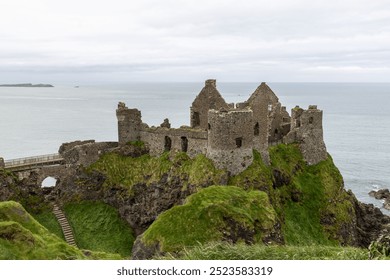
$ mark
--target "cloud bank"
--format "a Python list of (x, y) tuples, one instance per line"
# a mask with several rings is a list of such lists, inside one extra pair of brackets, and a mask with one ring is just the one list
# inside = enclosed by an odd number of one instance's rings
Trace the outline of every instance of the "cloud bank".
[(280, 81), (315, 82), (319, 81), (342, 82), (386, 82), (390, 72), (390, 7), (386, 1), (361, 1), (357, 0), (323, 1), (304, 0), (286, 1), (245, 0), (241, 1), (221, 0), (197, 1), (193, 0), (171, 1), (82, 0), (61, 1), (57, 0), (3, 0), (0, 12), (0, 74), (2, 82), (13, 81), (48, 81), (69, 83), (121, 82), (130, 81), (196, 81), (211, 77), (224, 81)]

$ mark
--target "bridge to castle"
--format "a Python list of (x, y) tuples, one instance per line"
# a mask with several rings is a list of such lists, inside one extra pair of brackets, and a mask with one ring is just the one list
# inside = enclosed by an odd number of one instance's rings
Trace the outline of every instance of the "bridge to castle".
[(4, 161), (5, 169), (16, 172), (25, 171), (45, 166), (50, 166), (60, 164), (62, 164), (64, 161), (60, 154), (56, 153), (54, 154), (50, 154), (31, 157), (20, 158), (7, 160)]

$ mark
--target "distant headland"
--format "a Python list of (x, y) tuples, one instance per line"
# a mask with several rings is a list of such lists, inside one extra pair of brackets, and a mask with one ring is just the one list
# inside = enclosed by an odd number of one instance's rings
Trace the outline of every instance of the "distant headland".
[(53, 85), (49, 84), (35, 84), (27, 83), (24, 83), (20, 84), (0, 84), (0, 87), (54, 87)]

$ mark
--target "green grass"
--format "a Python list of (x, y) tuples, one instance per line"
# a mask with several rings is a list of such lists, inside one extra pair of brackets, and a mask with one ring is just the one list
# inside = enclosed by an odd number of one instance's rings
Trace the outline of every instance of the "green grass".
[[(278, 145), (270, 149), (271, 164), (272, 168), (277, 169), (286, 177), (290, 179), (290, 183), (279, 188), (274, 191), (275, 195), (279, 198), (279, 203), (275, 203), (276, 209), (284, 223), (282, 227), (286, 244), (293, 245), (310, 245), (315, 244), (324, 245), (349, 244), (340, 237), (339, 231), (341, 227), (347, 225), (351, 222), (353, 211), (351, 202), (348, 195), (343, 188), (343, 183), (341, 175), (335, 166), (330, 156), (325, 160), (314, 166), (307, 166), (303, 162), (301, 153), (296, 145)], [(330, 225), (322, 225), (321, 220), (326, 214), (335, 218)], [(296, 197), (295, 201), (292, 199), (294, 192)]]
[(179, 251), (184, 247), (212, 241), (222, 240), (226, 234), (230, 234), (232, 225), (231, 221), (234, 221), (233, 230), (239, 228), (246, 232), (253, 232), (253, 242), (259, 242), (263, 236), (271, 230), (276, 222), (276, 216), (270, 204), (266, 193), (258, 191), (247, 192), (239, 188), (231, 186), (211, 186), (200, 191), (188, 197), (186, 203), (181, 206), (176, 206), (161, 214), (153, 224), (148, 229), (144, 234), (142, 240), (145, 244), (150, 245), (158, 243), (161, 250), (166, 252)]
[(64, 239), (64, 236), (60, 225), (53, 212), (49, 210), (45, 210), (38, 214), (33, 214), (33, 216), (38, 222), (52, 233), (61, 238)]
[(249, 167), (239, 174), (229, 179), (229, 185), (239, 186), (245, 189), (256, 189), (269, 192), (268, 191), (272, 184), (272, 173), (269, 167), (264, 164), (261, 158), (260, 153), (255, 150), (253, 152), (253, 163)]
[[(191, 248), (186, 248), (179, 254), (168, 254), (162, 258), (173, 260), (177, 259), (188, 260), (369, 260), (369, 251), (365, 249), (349, 247), (327, 246), (320, 245), (312, 246), (266, 246), (259, 244), (249, 246), (244, 244), (233, 244), (217, 242), (195, 246)], [(382, 255), (377, 259), (390, 259)]]
[(118, 259), (120, 255), (90, 252), (87, 256), (80, 250), (68, 244), (54, 234), (50, 232), (36, 221), (19, 203), (10, 201), (0, 202), (0, 259), (7, 260), (11, 260), (15, 259), (22, 260), (33, 260), (70, 259)]
[(296, 173), (300, 170), (304, 168), (306, 165), (303, 159), (303, 157), (299, 149), (298, 145), (294, 144), (287, 145), (283, 144), (270, 147), (269, 151), (270, 153), (271, 167), (282, 172), (285, 176), (290, 176)]
[(132, 195), (132, 186), (136, 184), (150, 184), (160, 181), (164, 174), (168, 174), (168, 182), (178, 176), (184, 184), (183, 188), (187, 188), (190, 185), (200, 188), (214, 184), (219, 184), (226, 176), (226, 172), (215, 168), (211, 160), (201, 154), (192, 159), (188, 157), (186, 153), (177, 153), (171, 161), (167, 152), (158, 157), (152, 157), (149, 155), (145, 155), (135, 158), (123, 156), (114, 153), (103, 156), (95, 163), (88, 168), (88, 172), (97, 171), (102, 173), (106, 176), (105, 187), (117, 186), (127, 190), (127, 194)]
[(118, 254), (123, 257), (127, 257), (131, 255), (131, 251), (134, 241), (134, 237), (131, 229), (120, 217), (116, 209), (106, 204), (99, 202), (83, 201), (85, 202), (75, 203), (65, 205), (64, 210), (74, 232), (76, 242), (80, 248), (95, 251), (101, 251)]
[[(230, 179), (229, 183), (248, 190), (255, 189), (265, 191), (268, 195), (274, 209), (282, 223), (282, 232), (287, 245), (309, 245), (313, 244), (326, 245), (340, 244), (345, 245), (351, 244), (350, 236), (342, 236), (341, 232), (347, 228), (353, 227), (354, 210), (351, 198), (344, 189), (342, 176), (330, 157), (314, 166), (308, 166), (304, 161), (298, 146), (294, 144), (290, 145), (281, 144), (269, 148), (271, 165), (267, 166), (262, 163), (260, 155), (254, 150), (254, 161), (246, 170)], [(322, 223), (322, 220), (327, 220), (327, 223)]]
[(117, 186), (126, 188), (131, 191), (131, 186), (138, 183), (154, 182), (159, 181), (163, 174), (168, 172), (172, 165), (169, 159), (168, 152), (159, 157), (152, 157), (148, 155), (144, 155), (140, 157), (135, 158), (123, 156), (112, 153), (103, 155), (100, 159), (89, 167), (88, 171), (96, 170), (106, 175), (105, 186)]
[(205, 186), (205, 182), (212, 182), (216, 184), (220, 182), (222, 177), (224, 177), (226, 173), (222, 170), (218, 170), (214, 165), (212, 161), (202, 154), (197, 155), (195, 158), (191, 159), (187, 154), (183, 152), (184, 153), (177, 153), (173, 160), (173, 164), (176, 168), (173, 170), (173, 174), (181, 176), (185, 183), (185, 187), (189, 185), (200, 186)]

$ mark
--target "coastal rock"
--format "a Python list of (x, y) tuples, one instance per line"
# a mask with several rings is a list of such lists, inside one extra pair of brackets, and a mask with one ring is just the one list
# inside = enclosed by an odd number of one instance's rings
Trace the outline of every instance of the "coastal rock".
[(379, 200), (383, 200), (383, 208), (387, 209), (385, 210), (390, 210), (390, 193), (389, 189), (381, 189), (377, 191), (373, 191), (375, 190), (369, 192), (369, 195)]
[(356, 246), (367, 248), (373, 240), (376, 240), (381, 234), (383, 230), (390, 222), (390, 217), (382, 213), (379, 208), (376, 207), (372, 204), (367, 204), (360, 202), (354, 196), (354, 205), (356, 216), (356, 225), (355, 225), (357, 233), (357, 242)]

